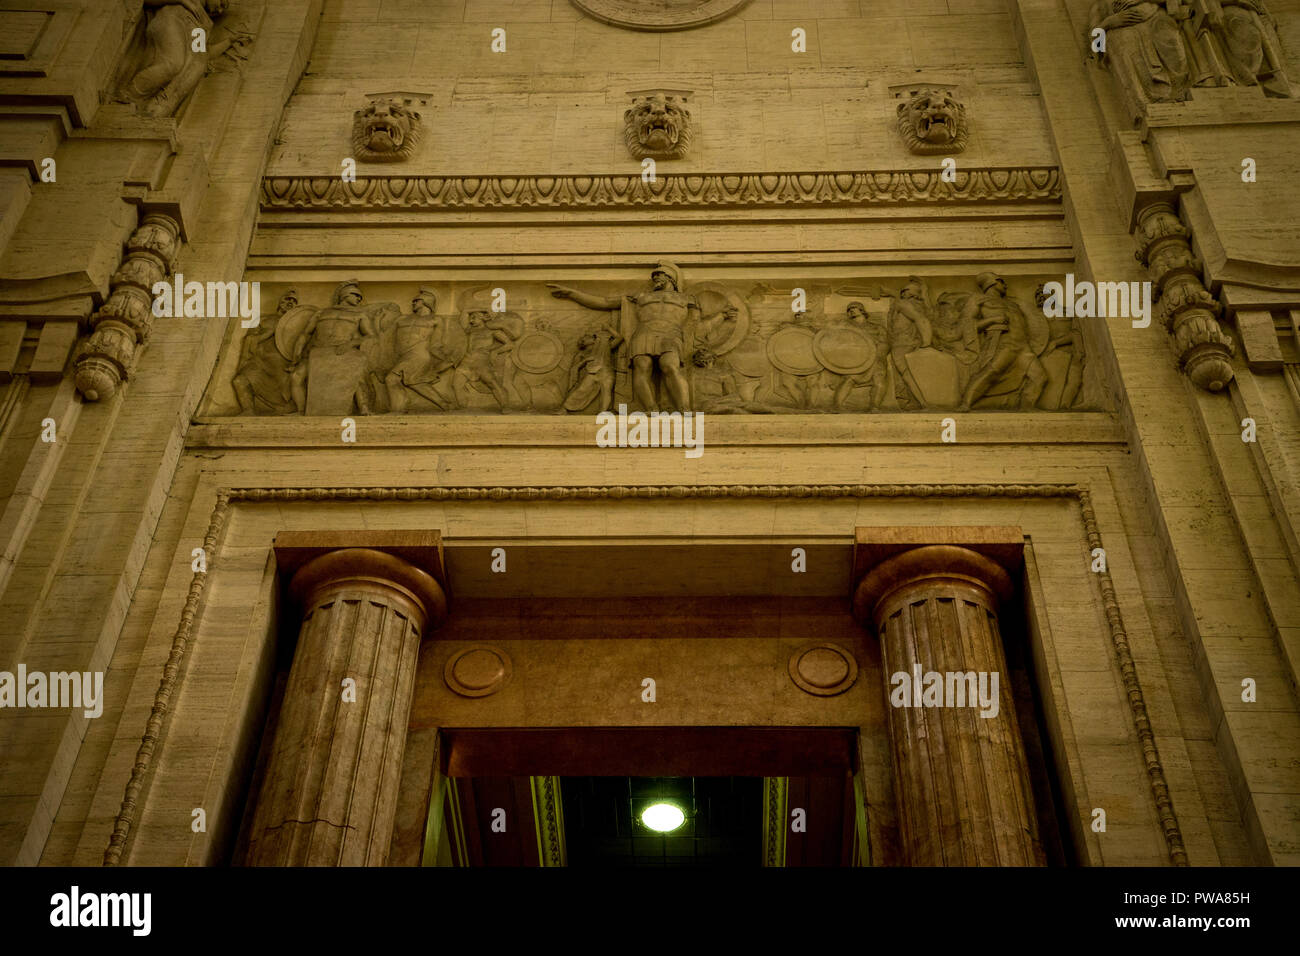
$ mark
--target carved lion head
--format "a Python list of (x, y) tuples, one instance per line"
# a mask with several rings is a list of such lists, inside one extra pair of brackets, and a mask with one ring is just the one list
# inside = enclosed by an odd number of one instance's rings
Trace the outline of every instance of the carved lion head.
[(421, 113), (417, 110), (418, 103), (400, 95), (381, 95), (371, 99), (366, 108), (355, 111), (352, 135), (353, 153), (358, 162), (399, 162), (409, 158), (418, 144), (421, 128)]
[(691, 116), (686, 106), (685, 96), (658, 92), (633, 97), (633, 105), (624, 113), (625, 129), (625, 141), (630, 153), (636, 158), (674, 159), (683, 157), (689, 149), (692, 136)]
[(967, 143), (968, 133), (965, 106), (957, 101), (949, 90), (932, 88), (909, 91), (897, 108), (899, 130), (910, 150), (918, 154), (951, 154), (963, 151)]

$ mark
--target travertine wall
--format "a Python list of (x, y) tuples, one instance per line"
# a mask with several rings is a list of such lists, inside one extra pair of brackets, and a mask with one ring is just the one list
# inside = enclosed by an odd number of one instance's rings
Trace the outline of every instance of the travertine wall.
[[(654, 261), (671, 256), (693, 283), (877, 282), (914, 273), (942, 283), (996, 270), (1023, 287), (1068, 272), (1099, 281), (1144, 281), (1132, 228), (1143, 203), (1171, 199), (1191, 232), (1205, 287), (1229, 305), (1222, 325), (1237, 341), (1228, 389), (1214, 394), (1189, 383), (1161, 323), (1086, 322), (1091, 410), (956, 413), (957, 442), (941, 442), (941, 412), (710, 417), (701, 459), (674, 449), (596, 448), (590, 417), (357, 415), (357, 442), (343, 444), (338, 418), (234, 416), (229, 386), (243, 329), (222, 319), (159, 320), (128, 382), (112, 399), (86, 404), (61, 369), (14, 365), (0, 410), (0, 669), (107, 669), (104, 715), (0, 710), (0, 863), (98, 864), (116, 828), (125, 864), (199, 864), (222, 860), (239, 825), (285, 626), (271, 541), (282, 529), (440, 529), (449, 550), (452, 623), (423, 646), (411, 728), (542, 725), (825, 725), (863, 727), (862, 772), (872, 826), (888, 834), (894, 811), (875, 638), (846, 619), (855, 527), (1015, 525), (1028, 539), (1023, 610), (1067, 828), (1080, 863), (1169, 864), (1169, 809), (1190, 864), (1300, 863), (1300, 713), (1295, 684), (1300, 643), (1300, 421), (1296, 209), (1297, 103), (1248, 89), (1197, 91), (1189, 104), (1150, 104), (1138, 125), (1112, 74), (1086, 63), (1087, 0), (752, 2), (719, 23), (669, 34), (629, 31), (584, 17), (568, 0), (505, 3), (342, 0), (270, 4), (243, 72), (207, 76), (178, 119), (144, 119), (99, 98), (140, 6), (47, 2), (72, 17), (56, 70), (40, 81), (0, 77), (0, 96), (43, 95), (45, 107), (4, 114), (7, 207), (0, 217), (0, 324), (27, 357), (103, 304), (124, 242), (145, 209), (176, 215), (186, 240), (174, 269), (187, 277), (321, 288), (357, 277), (373, 302), (423, 283), (593, 283), (637, 289)], [(659, 175), (938, 170), (941, 157), (913, 155), (898, 135), (892, 86), (942, 82), (965, 103), (972, 134), (956, 168), (1049, 168), (1059, 186), (1043, 195), (856, 201), (619, 203), (596, 199), (552, 209), (486, 203), (275, 202), (275, 185), (337, 178), (364, 95), (393, 90), (429, 93), (420, 147), (404, 165), (361, 165), (359, 177), (639, 176), (621, 129), (629, 89), (692, 89), (696, 135), (687, 158), (659, 163)], [(628, 613), (637, 630), (620, 640), (513, 619), (470, 633), (455, 623), (458, 575), (468, 602), (482, 586), (478, 551), (643, 545), (645, 550), (692, 544), (809, 549), (823, 559), (798, 586), (779, 565), (764, 571), (772, 594), (842, 595), (844, 616), (786, 613), (754, 618), (756, 634), (691, 633)], [(850, 693), (823, 700), (802, 693), (785, 672), (793, 648), (830, 635), (855, 653), (862, 671)], [(501, 694), (467, 701), (446, 689), (441, 667), (460, 648), (480, 640), (508, 650), (515, 674)], [(653, 498), (436, 489), (741, 485), (733, 495), (676, 490)], [(1300, 2), (1271, 2), (1292, 78), (1300, 77)], [(565, 567), (538, 559), (545, 576), (504, 576), (518, 595), (551, 594)], [(686, 601), (725, 597), (735, 577), (703, 568)], [(673, 688), (649, 711), (634, 693), (649, 666)], [(58, 183), (38, 182), (40, 157), (58, 159)], [(1090, 571), (1097, 539), (1106, 550), (1107, 576)], [(1258, 160), (1258, 182), (1241, 183), (1242, 157)], [(208, 810), (208, 833), (191, 832), (192, 808)], [(507, 53), (490, 51), (492, 28), (506, 28)], [(807, 53), (789, 51), (794, 27), (807, 30)], [(195, 547), (208, 548), (208, 572), (193, 573)], [(1169, 799), (1152, 785), (1153, 745)], [(1150, 731), (1131, 707), (1139, 681)], [(1240, 440), (1245, 416), (1256, 420), (1257, 442)], [(1107, 811), (1106, 833), (1089, 828), (1096, 807)], [(1242, 679), (1256, 680), (1256, 701), (1242, 701)], [(51, 416), (59, 439), (40, 441)]]

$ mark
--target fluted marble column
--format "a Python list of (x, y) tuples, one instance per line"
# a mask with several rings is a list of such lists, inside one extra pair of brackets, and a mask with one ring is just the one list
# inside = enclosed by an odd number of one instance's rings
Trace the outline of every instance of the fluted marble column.
[[(427, 625), (445, 614), (445, 595), (434, 577), (397, 556), (368, 548), (346, 548), (323, 553), (304, 564), (292, 578), (291, 591), (302, 609), (303, 619), (265, 776), (255, 810), (246, 860), (249, 865), (379, 866), (386, 863), (392, 831), (419, 644)], [(355, 701), (345, 690), (345, 680), (355, 680)]]
[[(1044, 864), (1026, 758), (1016, 717), (998, 623), (997, 603), (1012, 594), (1011, 578), (998, 562), (967, 548), (949, 544), (917, 547), (889, 557), (870, 570), (857, 587), (854, 607), (860, 619), (872, 624), (880, 641), (902, 842), (910, 865), (959, 866), (999, 865), (1036, 866)], [(950, 706), (957, 697), (945, 698), (945, 706), (894, 706), (905, 697), (893, 675), (906, 674), (908, 704), (924, 703), (910, 699), (917, 665), (921, 674), (971, 672), (988, 675), (986, 688), (992, 691), (991, 674), (998, 674), (997, 715), (982, 717), (980, 706)]]

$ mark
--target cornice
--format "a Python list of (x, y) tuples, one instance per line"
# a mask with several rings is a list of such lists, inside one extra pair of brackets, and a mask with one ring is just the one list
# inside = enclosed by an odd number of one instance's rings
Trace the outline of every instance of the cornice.
[(338, 176), (266, 176), (261, 182), (260, 205), (262, 212), (294, 210), (425, 210), (606, 209), (645, 207), (736, 207), (1041, 202), (1060, 202), (1062, 194), (1059, 166), (957, 168), (952, 182), (945, 181), (941, 169), (751, 173), (689, 173), (660, 175), (653, 181), (644, 181), (639, 174), (576, 175), (410, 176), (360, 177), (350, 182)]

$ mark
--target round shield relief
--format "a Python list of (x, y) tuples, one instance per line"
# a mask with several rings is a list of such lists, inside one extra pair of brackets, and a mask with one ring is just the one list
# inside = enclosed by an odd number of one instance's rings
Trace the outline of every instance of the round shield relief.
[(816, 357), (824, 367), (833, 372), (848, 375), (860, 373), (870, 368), (876, 362), (876, 347), (867, 335), (858, 329), (847, 326), (836, 326), (820, 330), (814, 337), (813, 350)]
[(277, 322), (274, 335), (277, 348), (283, 357), (290, 362), (297, 361), (306, 340), (306, 331), (312, 319), (319, 310), (313, 305), (299, 305), (290, 309), (281, 316)]
[(813, 345), (815, 335), (813, 330), (800, 326), (786, 326), (773, 334), (767, 341), (767, 356), (774, 366), (781, 371), (796, 375), (807, 375), (820, 371), (822, 367), (816, 355)]
[(727, 363), (739, 374), (749, 377), (761, 377), (767, 375), (772, 368), (762, 342), (756, 337), (751, 337), (742, 342), (739, 346), (727, 354)]
[(552, 332), (543, 330), (533, 330), (522, 336), (516, 343), (511, 353), (511, 358), (515, 366), (522, 371), (534, 374), (545, 374), (555, 369), (560, 363), (564, 355), (564, 345), (560, 338)]
[[(718, 283), (707, 282), (696, 285), (691, 290), (699, 303), (701, 316), (709, 316), (733, 307), (737, 313), (736, 318), (725, 338), (709, 342), (700, 341), (697, 334), (696, 347), (707, 347), (718, 357), (730, 352), (742, 343), (750, 331), (751, 313), (748, 305), (740, 295)], [(723, 329), (727, 328), (724, 322)]]

